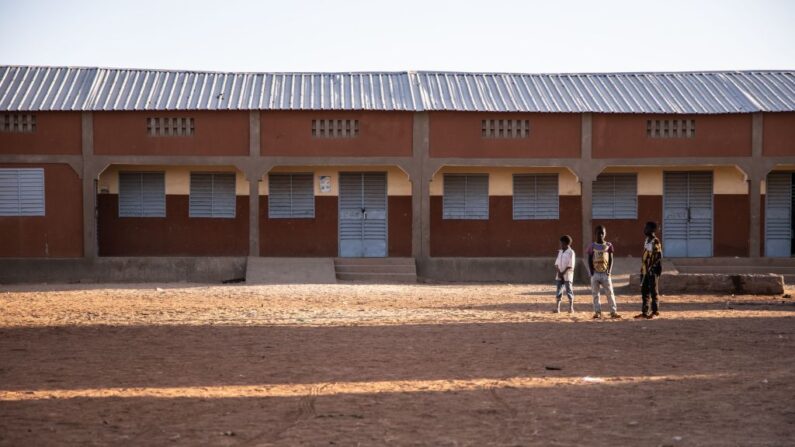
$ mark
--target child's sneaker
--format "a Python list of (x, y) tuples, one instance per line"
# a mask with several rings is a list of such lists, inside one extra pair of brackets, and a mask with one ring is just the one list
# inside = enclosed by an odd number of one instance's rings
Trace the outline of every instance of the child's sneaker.
[(610, 314), (611, 319), (620, 319), (623, 317), (619, 314), (614, 312)]
[(601, 312), (595, 312), (592, 318), (593, 319), (601, 319)]
[(650, 317), (643, 313), (642, 313), (635, 316), (634, 315), (634, 319), (647, 319)]
[(661, 316), (659, 315), (661, 314), (657, 311), (653, 311), (655, 312), (652, 312), (652, 316), (657, 317)]

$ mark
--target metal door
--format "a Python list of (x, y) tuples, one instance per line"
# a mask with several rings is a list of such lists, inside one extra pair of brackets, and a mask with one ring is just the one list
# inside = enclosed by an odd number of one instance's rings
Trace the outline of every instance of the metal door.
[(341, 173), (339, 183), (339, 256), (344, 257), (387, 257), (387, 184), (386, 173), (367, 173)]
[(766, 183), (765, 235), (765, 255), (772, 257), (791, 257), (792, 225), (792, 173), (771, 173), (767, 176)]
[(707, 257), (712, 256), (713, 208), (713, 177), (711, 172), (664, 172), (664, 194), (663, 227), (664, 249), (666, 256), (673, 257)]

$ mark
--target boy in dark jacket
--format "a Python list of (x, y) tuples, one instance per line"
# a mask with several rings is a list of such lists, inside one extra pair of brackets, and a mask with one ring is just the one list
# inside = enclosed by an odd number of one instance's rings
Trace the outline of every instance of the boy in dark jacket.
[(642, 312), (634, 318), (643, 318), (650, 319), (659, 316), (658, 295), (658, 283), (662, 270), (661, 264), (662, 252), (662, 245), (655, 233), (657, 226), (656, 222), (647, 222), (644, 228), (645, 242), (642, 256), (641, 275)]

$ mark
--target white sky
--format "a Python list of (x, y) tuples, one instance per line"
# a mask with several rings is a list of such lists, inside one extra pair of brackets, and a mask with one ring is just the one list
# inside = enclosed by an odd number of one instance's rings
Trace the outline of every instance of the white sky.
[(755, 69), (795, 69), (795, 0), (657, 0), (524, 1), (344, 0), (329, 1), (313, 0), (245, 1), (173, 0), (0, 0), (0, 64), (92, 66), (240, 71), (452, 70), (459, 71), (535, 72), (664, 71)]

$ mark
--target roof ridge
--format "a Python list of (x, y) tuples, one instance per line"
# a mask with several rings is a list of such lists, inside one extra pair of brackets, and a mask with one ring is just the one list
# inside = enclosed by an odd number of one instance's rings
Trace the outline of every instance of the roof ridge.
[(795, 69), (759, 69), (757, 70), (721, 70), (691, 71), (668, 71), (604, 72), (512, 72), (448, 71), (424, 70), (420, 70), (413, 72), (419, 74), (451, 74), (474, 75), (500, 75), (523, 76), (626, 76), (649, 75), (685, 75), (690, 74), (697, 75), (702, 74), (709, 75), (755, 73), (795, 73)]
[(795, 73), (795, 69), (758, 69), (736, 70), (694, 70), (672, 71), (627, 71), (605, 72), (507, 72), (436, 70), (350, 70), (318, 71), (230, 71), (186, 69), (95, 66), (67, 65), (36, 65), (14, 64), (0, 64), (0, 68), (68, 69), (87, 70), (100, 70), (181, 73), (213, 74), (226, 75), (322, 75), (343, 74), (348, 75), (371, 74), (450, 74), (473, 75), (501, 75), (524, 76), (625, 76), (648, 75), (715, 74), (769, 73)]
[(31, 65), (0, 64), (0, 68), (23, 68), (46, 69), (74, 69), (78, 70), (119, 71), (153, 72), (170, 73), (189, 73), (202, 74), (225, 75), (322, 75), (343, 74), (348, 75), (355, 74), (408, 74), (410, 70), (394, 71), (381, 70), (371, 71), (308, 71), (304, 72), (300, 71), (228, 71), (206, 70), (184, 69), (152, 68), (135, 68), (113, 67), (91, 66)]

